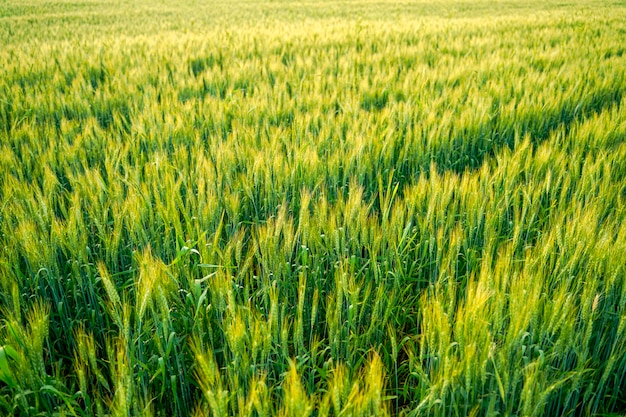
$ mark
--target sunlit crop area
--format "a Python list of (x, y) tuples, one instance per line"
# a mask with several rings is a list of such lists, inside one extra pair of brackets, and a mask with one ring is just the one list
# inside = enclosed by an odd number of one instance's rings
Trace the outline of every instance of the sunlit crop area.
[(148, 0), (55, 2), (0, 0), (0, 415), (14, 416), (617, 416), (626, 414), (626, 7), (624, 1), (423, 1), (385, 0), (217, 2)]

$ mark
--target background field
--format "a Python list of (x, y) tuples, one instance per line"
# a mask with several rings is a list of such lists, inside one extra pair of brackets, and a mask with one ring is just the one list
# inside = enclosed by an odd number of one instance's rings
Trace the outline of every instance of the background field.
[(410, 416), (617, 416), (626, 413), (626, 5), (623, 1), (260, 1), (256, 2), (146, 1), (0, 1), (0, 415), (317, 416), (405, 415)]

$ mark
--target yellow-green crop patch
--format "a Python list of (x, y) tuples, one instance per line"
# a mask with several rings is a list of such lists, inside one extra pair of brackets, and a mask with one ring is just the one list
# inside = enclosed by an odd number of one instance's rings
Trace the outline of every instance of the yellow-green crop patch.
[(0, 415), (119, 416), (337, 416), (553, 416), (622, 415), (626, 406), (626, 3), (591, 1), (265, 1), (4, 1), (0, 10)]

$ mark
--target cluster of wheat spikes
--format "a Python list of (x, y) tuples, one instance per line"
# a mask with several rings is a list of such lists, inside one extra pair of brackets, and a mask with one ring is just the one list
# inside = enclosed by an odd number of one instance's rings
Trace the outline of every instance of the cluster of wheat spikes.
[(117, 416), (483, 416), (603, 416), (626, 411), (626, 11), (624, 3), (572, 4), (434, 1), (430, 2), (354, 1), (311, 3), (275, 2), (176, 5), (170, 2), (80, 3), (4, 2), (0, 14), (0, 172), (0, 415)]

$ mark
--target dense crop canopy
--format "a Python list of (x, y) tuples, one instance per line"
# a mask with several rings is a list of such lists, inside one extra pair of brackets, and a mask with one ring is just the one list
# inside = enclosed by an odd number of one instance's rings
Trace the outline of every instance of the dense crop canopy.
[(519, 416), (608, 415), (626, 412), (626, 42), (626, 9), (623, 2), (379, 1), (298, 2), (278, 1), (201, 3), (196, 1), (54, 2), (8, 0), (0, 9), (0, 415), (315, 416), (405, 415), (410, 416)]

